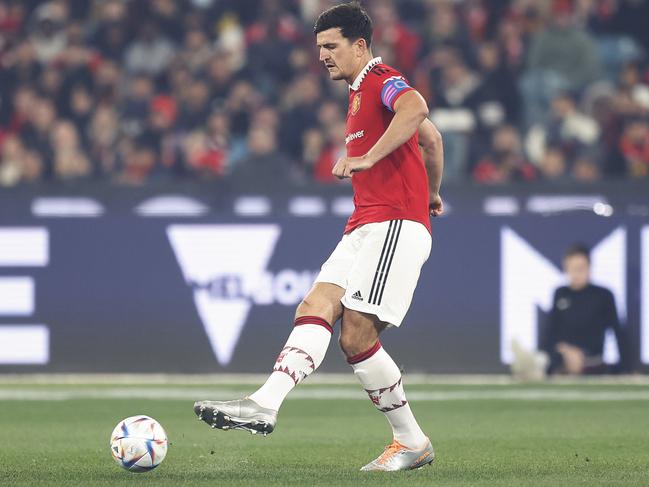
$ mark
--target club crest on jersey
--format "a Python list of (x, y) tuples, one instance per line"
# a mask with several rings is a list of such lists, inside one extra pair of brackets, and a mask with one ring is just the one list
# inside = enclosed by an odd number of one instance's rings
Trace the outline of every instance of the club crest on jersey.
[(361, 104), (361, 93), (359, 92), (360, 93), (356, 93), (352, 101), (351, 108), (351, 115), (353, 116), (359, 111)]

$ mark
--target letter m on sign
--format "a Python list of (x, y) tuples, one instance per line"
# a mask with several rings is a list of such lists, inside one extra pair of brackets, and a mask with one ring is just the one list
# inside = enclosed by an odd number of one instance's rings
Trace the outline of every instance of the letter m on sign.
[[(518, 234), (508, 227), (502, 227), (501, 232), (501, 311), (500, 358), (503, 363), (510, 364), (513, 359), (511, 345), (513, 340), (517, 340), (525, 349), (536, 350), (538, 346), (538, 310), (549, 311), (552, 306), (553, 290), (566, 282), (563, 274), (555, 265), (540, 253)], [(622, 322), (626, 317), (626, 230), (621, 227), (616, 229), (596, 245), (591, 252), (592, 267), (591, 272), (592, 281), (608, 288), (613, 292), (619, 317)], [(619, 360), (614, 334), (608, 330), (604, 350), (604, 360), (609, 363), (615, 363)]]

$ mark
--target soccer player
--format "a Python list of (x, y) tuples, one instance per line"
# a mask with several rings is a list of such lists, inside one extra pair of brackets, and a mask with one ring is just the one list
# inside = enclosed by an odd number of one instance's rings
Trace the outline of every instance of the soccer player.
[(398, 71), (386, 65), (371, 53), (372, 23), (366, 12), (356, 2), (335, 6), (323, 12), (316, 21), (314, 30), (321, 58), (332, 80), (345, 80), (349, 85), (346, 143), (347, 155), (335, 164), (332, 173), (340, 178), (350, 178), (354, 189), (355, 210), (349, 219), (342, 239), (322, 268), (313, 287), (298, 307), (293, 329), (266, 382), (246, 399), (231, 401), (198, 401), (194, 406), (195, 413), (214, 428), (239, 429), (268, 435), (275, 428), (278, 410), (288, 393), (321, 365), (336, 322), (341, 319), (340, 345), (351, 367), (377, 409), (384, 413), (392, 428), (393, 440), (378, 458), (364, 466), (362, 470), (404, 470), (418, 468), (433, 462), (434, 454), (431, 443), (418, 424), (407, 401), (399, 368), (381, 345), (378, 335), (388, 327), (399, 327), (410, 305), (422, 266), (428, 258), (431, 249), (430, 216), (439, 216), (444, 209), (439, 193), (443, 164), (442, 137), (429, 120), (426, 102)]

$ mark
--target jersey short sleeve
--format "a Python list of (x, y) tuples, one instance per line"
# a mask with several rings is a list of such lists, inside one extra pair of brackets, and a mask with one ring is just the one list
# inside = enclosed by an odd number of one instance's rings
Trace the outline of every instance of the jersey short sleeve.
[(381, 89), (380, 93), (381, 101), (385, 107), (391, 111), (394, 111), (394, 105), (397, 99), (406, 92), (414, 90), (405, 78), (396, 72), (392, 71), (391, 73), (387, 73), (383, 76), (381, 76)]

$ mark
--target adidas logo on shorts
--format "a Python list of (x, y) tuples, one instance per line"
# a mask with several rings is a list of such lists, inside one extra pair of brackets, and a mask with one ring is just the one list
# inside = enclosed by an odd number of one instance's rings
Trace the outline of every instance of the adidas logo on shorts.
[(354, 299), (356, 299), (362, 301), (363, 299), (362, 295), (361, 295), (360, 291), (356, 291), (351, 297)]

